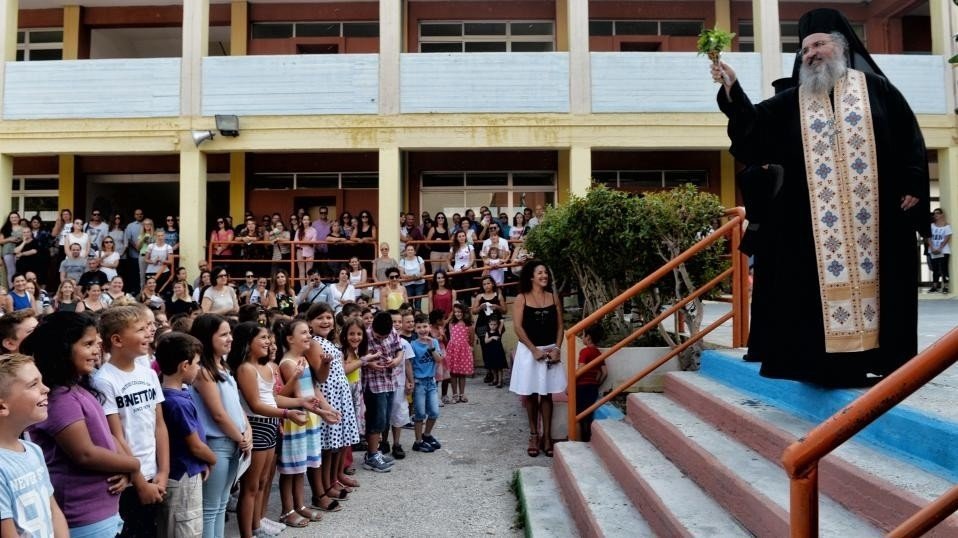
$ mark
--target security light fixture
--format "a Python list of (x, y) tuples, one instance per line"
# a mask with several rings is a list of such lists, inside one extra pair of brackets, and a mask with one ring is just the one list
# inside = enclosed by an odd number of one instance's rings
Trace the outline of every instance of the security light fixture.
[(203, 142), (213, 139), (215, 135), (212, 131), (206, 130), (200, 131), (192, 131), (192, 138), (194, 142), (195, 146), (199, 147)]
[(216, 127), (219, 131), (221, 135), (226, 136), (235, 137), (239, 136), (239, 120), (237, 115), (215, 115), (215, 119)]

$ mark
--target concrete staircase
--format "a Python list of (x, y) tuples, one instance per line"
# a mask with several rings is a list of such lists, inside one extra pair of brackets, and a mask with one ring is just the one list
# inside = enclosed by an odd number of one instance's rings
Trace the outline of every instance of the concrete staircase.
[[(755, 365), (743, 363), (738, 355), (708, 351), (701, 371), (667, 373), (663, 393), (630, 394), (625, 420), (599, 420), (594, 423), (592, 443), (566, 442), (556, 444), (553, 467), (529, 467), (519, 470), (520, 499), (524, 510), (527, 536), (647, 536), (788, 537), (789, 482), (778, 461), (784, 448), (860, 393), (852, 390), (823, 390), (798, 383), (759, 379)], [(949, 489), (958, 478), (951, 459), (958, 450), (958, 425), (901, 406), (821, 462), (819, 469), (820, 504), (819, 509), (820, 535), (841, 537), (880, 536)], [(958, 516), (952, 516), (928, 535), (958, 537)], [(946, 439), (947, 446), (932, 446)]]

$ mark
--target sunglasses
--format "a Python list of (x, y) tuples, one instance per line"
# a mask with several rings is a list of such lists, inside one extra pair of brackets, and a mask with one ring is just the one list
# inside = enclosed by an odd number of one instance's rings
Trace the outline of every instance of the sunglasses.
[(97, 217), (101, 215), (99, 212), (94, 212), (93, 211), (92, 216), (97, 216)]
[(223, 224), (226, 222), (222, 220), (217, 220), (217, 224)]
[(256, 275), (252, 274), (246, 274), (245, 277), (248, 278), (252, 278)]
[(217, 278), (225, 278), (229, 276), (228, 274), (225, 273), (217, 275)]
[(388, 279), (392, 280), (396, 280), (400, 279), (400, 276), (396, 275), (392, 275), (388, 277), (390, 278)]

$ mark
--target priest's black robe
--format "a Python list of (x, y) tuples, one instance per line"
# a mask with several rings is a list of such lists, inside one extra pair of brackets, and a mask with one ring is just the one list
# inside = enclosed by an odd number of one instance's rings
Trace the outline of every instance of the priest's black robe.
[[(723, 86), (718, 93), (718, 105), (729, 119), (728, 134), (732, 142), (730, 151), (738, 161), (751, 165), (778, 163), (785, 169), (782, 190), (771, 201), (762, 225), (761, 244), (756, 246), (757, 265), (753, 286), (755, 294), (765, 294), (770, 299), (752, 307), (753, 326), (749, 341), (749, 358), (762, 361), (761, 376), (806, 381), (828, 386), (859, 386), (867, 383), (866, 374), (886, 375), (917, 354), (917, 290), (919, 263), (916, 231), (923, 237), (929, 234), (929, 180), (926, 150), (917, 120), (900, 92), (883, 77), (866, 74), (877, 156), (879, 195), (879, 347), (862, 352), (830, 353), (825, 351), (824, 324), (802, 139), (798, 87), (788, 89), (754, 106), (736, 81), (728, 97)], [(905, 212), (900, 207), (904, 195), (917, 197), (920, 203)]]

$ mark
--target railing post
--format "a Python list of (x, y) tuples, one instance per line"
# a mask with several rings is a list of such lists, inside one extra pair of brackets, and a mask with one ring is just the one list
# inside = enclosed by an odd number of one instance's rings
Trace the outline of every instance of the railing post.
[(802, 477), (792, 478), (790, 484), (790, 538), (818, 538), (818, 482), (817, 478), (818, 468), (817, 463)]
[(579, 440), (578, 422), (576, 419), (577, 412), (576, 375), (577, 359), (575, 351), (575, 333), (571, 332), (566, 332), (567, 371), (567, 399), (568, 437), (569, 441), (575, 441)]
[[(732, 284), (732, 308), (734, 312), (732, 338), (732, 346), (737, 348), (746, 345), (747, 326), (748, 322), (747, 313), (748, 307), (747, 264), (744, 259), (744, 255), (739, 250), (742, 234), (742, 220), (731, 230), (731, 242), (730, 249), (733, 269)], [(733, 218), (742, 217), (741, 210)]]

